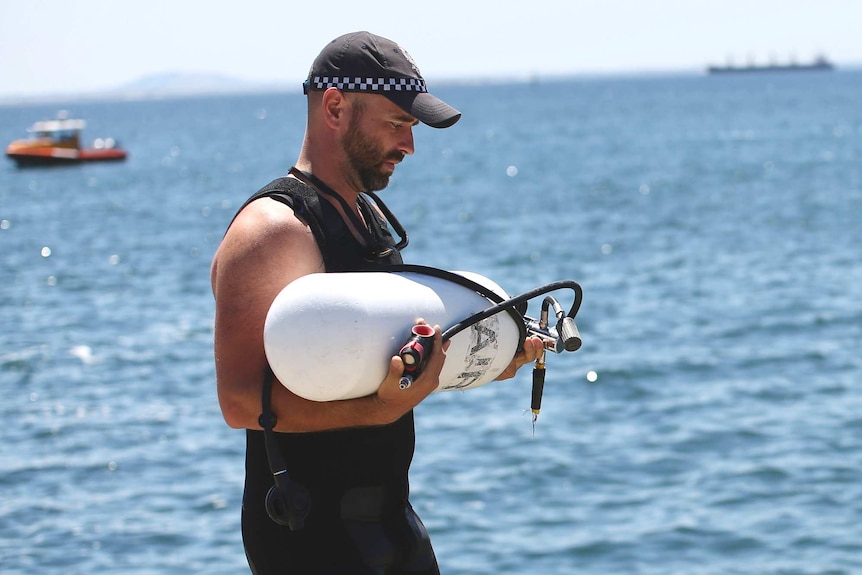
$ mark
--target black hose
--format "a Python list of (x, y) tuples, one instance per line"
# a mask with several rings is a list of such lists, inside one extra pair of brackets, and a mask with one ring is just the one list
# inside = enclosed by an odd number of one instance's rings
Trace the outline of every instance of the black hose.
[(570, 280), (560, 280), (534, 289), (496, 304), (461, 321), (456, 323), (445, 330), (442, 335), (444, 342), (461, 331), (485, 319), (502, 311), (514, 309), (518, 305), (543, 294), (562, 289), (572, 289), (575, 294), (573, 303), (566, 317), (574, 318), (580, 307), (582, 296), (582, 290), (579, 284)]
[[(572, 305), (567, 315), (562, 319), (565, 332), (570, 332), (569, 326), (575, 326), (571, 320), (578, 313), (582, 299), (582, 288), (577, 282), (570, 280), (561, 280), (541, 286), (517, 296), (506, 299), (487, 287), (456, 273), (432, 267), (412, 264), (376, 266), (375, 271), (398, 273), (408, 272), (426, 275), (446, 280), (468, 288), (496, 304), (456, 323), (443, 331), (443, 343), (461, 331), (504, 310), (513, 318), (519, 331), (519, 340), (517, 351), (521, 351), (527, 334), (526, 322), (524, 318), (527, 308), (527, 302), (541, 295), (561, 289), (571, 289), (575, 295)], [(566, 341), (580, 341), (580, 338), (569, 337)], [(574, 351), (571, 346), (566, 345), (567, 351)], [(577, 335), (576, 328), (574, 334)]]

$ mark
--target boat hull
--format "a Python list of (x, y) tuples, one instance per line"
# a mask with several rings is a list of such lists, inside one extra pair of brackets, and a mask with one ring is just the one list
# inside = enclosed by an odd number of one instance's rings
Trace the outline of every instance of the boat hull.
[(82, 149), (53, 147), (22, 149), (15, 149), (11, 147), (6, 151), (6, 155), (20, 167), (30, 167), (78, 164), (88, 162), (121, 161), (127, 159), (127, 153), (121, 149)]

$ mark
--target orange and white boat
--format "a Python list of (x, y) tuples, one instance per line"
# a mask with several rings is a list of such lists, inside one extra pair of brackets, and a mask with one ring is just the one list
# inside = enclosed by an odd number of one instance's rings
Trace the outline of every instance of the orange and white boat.
[(81, 133), (87, 123), (80, 119), (67, 119), (62, 117), (57, 119), (37, 122), (27, 130), (32, 133), (31, 137), (14, 141), (6, 147), (6, 155), (20, 166), (29, 166), (71, 164), (94, 161), (118, 161), (127, 159), (127, 152), (112, 138), (97, 138), (90, 147), (81, 147)]

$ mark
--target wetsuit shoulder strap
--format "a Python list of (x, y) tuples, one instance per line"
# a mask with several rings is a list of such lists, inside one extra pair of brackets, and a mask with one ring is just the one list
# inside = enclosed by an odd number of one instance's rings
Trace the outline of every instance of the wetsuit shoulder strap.
[(321, 250), (326, 244), (326, 236), (323, 225), (323, 213), (317, 192), (309, 185), (295, 178), (285, 176), (275, 179), (252, 195), (239, 209), (233, 219), (246, 207), (255, 200), (265, 197), (270, 197), (292, 208), (296, 215), (309, 226)]

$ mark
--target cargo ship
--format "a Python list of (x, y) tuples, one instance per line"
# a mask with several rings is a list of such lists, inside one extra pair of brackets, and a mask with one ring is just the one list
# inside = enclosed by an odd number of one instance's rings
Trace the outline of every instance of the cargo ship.
[(722, 74), (757, 73), (794, 72), (827, 71), (832, 71), (836, 67), (826, 58), (822, 56), (809, 63), (799, 63), (793, 62), (785, 64), (772, 63), (764, 65), (750, 64), (742, 66), (726, 65), (722, 66), (714, 65), (707, 66), (707, 73), (711, 75)]

